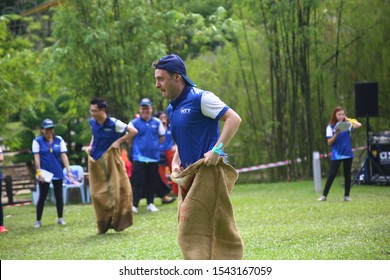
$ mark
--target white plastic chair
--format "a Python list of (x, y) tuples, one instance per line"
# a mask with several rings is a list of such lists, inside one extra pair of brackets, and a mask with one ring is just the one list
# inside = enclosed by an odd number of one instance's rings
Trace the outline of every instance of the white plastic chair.
[(77, 188), (81, 191), (80, 192), (82, 203), (85, 203), (85, 198), (84, 177), (84, 171), (81, 165), (71, 165), (70, 168), (73, 174), (73, 178), (68, 178), (68, 173), (65, 167), (63, 170), (64, 175), (63, 184), (63, 196), (64, 204), (66, 204), (68, 200), (68, 190), (72, 188)]

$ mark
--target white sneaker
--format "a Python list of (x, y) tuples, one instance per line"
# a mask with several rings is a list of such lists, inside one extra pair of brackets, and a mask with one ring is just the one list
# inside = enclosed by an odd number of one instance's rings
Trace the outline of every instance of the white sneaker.
[(150, 203), (147, 207), (147, 211), (150, 212), (156, 212), (160, 210), (155, 206), (155, 205), (151, 203), (151, 205)]
[(327, 199), (327, 197), (326, 196), (322, 196), (316, 201), (320, 201), (320, 202), (328, 200)]
[(138, 211), (137, 207), (133, 206), (132, 209), (133, 213), (137, 214), (138, 212)]
[(41, 226), (41, 221), (36, 221), (34, 224), (34, 228), (40, 228)]
[(344, 199), (344, 201), (349, 202), (353, 201), (352, 200), (349, 196), (345, 196)]
[(64, 218), (59, 218), (57, 222), (58, 225), (66, 225), (66, 222), (62, 219)]

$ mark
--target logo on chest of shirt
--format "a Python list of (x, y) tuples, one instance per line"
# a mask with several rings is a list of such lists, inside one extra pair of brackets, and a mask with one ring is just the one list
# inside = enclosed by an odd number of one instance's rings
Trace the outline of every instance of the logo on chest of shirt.
[(191, 113), (191, 109), (188, 109), (185, 108), (181, 109), (180, 113), (181, 111), (181, 114), (190, 114)]
[(104, 131), (107, 132), (111, 132), (113, 130), (110, 128), (105, 128)]

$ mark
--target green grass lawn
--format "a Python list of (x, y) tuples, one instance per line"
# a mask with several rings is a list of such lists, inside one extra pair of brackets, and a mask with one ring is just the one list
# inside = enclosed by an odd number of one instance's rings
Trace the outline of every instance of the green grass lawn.
[[(316, 202), (320, 194), (315, 193), (312, 181), (285, 183), (236, 185), (232, 197), (237, 225), (244, 242), (244, 259), (252, 260), (390, 260), (390, 186), (354, 186), (351, 192), (352, 203), (343, 202), (342, 178), (336, 178), (326, 202)], [(39, 229), (33, 228), (35, 217), (35, 209), (33, 205), (4, 208), (5, 224), (9, 232), (0, 236), (0, 260), (44, 260), (48, 259), (71, 260), (125, 260), (129, 259), (144, 260), (168, 260), (183, 259), (177, 243), (177, 203), (162, 206), (157, 198), (155, 202), (160, 211), (156, 213), (146, 213), (146, 205), (143, 199), (133, 226), (120, 233), (111, 230), (104, 235), (97, 235), (93, 206), (74, 203), (65, 206), (64, 218), (68, 224), (62, 227), (56, 225), (56, 214), (55, 207), (49, 203), (45, 207), (42, 220), (43, 226)]]

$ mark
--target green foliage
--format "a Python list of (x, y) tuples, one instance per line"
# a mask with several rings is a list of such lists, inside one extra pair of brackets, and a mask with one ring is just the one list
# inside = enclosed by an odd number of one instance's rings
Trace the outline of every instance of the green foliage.
[(87, 144), (90, 142), (92, 135), (88, 120), (82, 120), (84, 121), (80, 121), (73, 123), (71, 127), (74, 132), (72, 139), (76, 144), (83, 145)]
[(32, 154), (29, 152), (22, 152), (24, 153), (15, 154), (12, 158), (12, 162), (15, 163), (30, 163), (32, 162), (34, 158)]
[(68, 93), (63, 93), (65, 94), (60, 95), (55, 102), (55, 105), (57, 109), (60, 113), (66, 113), (71, 110), (70, 109), (71, 105), (71, 100), (72, 102), (73, 98), (72, 94)]
[(31, 95), (35, 95), (36, 91), (36, 82), (37, 74), (34, 70), (35, 64), (36, 54), (29, 49), (31, 46), (26, 39), (20, 38), (14, 38), (7, 28), (8, 19), (3, 16), (0, 19), (0, 98), (2, 101), (2, 109), (0, 113), (0, 132), (10, 116), (17, 112), (26, 105)]
[(157, 56), (163, 54), (164, 47), (159, 41), (159, 33), (152, 24), (153, 12), (144, 1), (114, 1), (102, 5), (94, 1), (75, 1), (57, 11), (55, 17), (56, 24), (54, 34), (60, 40), (58, 45), (53, 50), (55, 54), (55, 64), (64, 69), (62, 83), (69, 88), (72, 93), (79, 98), (78, 102), (88, 102), (93, 96), (101, 96), (107, 99), (109, 106), (115, 109), (115, 116), (125, 121), (132, 115), (141, 96), (150, 95), (150, 87), (153, 82), (153, 77), (151, 73), (151, 62), (155, 60)]
[[(225, 10), (221, 6), (207, 21), (201, 14), (185, 13), (157, 6), (158, 11), (144, 1), (129, 1), (119, 0), (103, 4), (93, 1), (70, 1), (55, 13), (55, 24), (54, 35), (60, 42), (52, 48), (53, 64), (62, 69), (60, 83), (62, 88), (67, 87), (73, 96), (77, 96), (80, 102), (86, 102), (94, 96), (101, 96), (106, 98), (110, 107), (115, 108), (115, 116), (126, 121), (138, 111), (138, 100), (147, 95), (157, 104), (163, 104), (161, 96), (151, 93), (154, 84), (151, 65), (152, 61), (168, 53), (175, 52), (184, 57), (191, 55), (197, 55), (201, 50), (212, 49), (224, 44), (224, 34), (229, 33)], [(164, 31), (160, 26), (165, 26)]]
[(62, 124), (57, 124), (55, 127), (55, 134), (60, 136), (66, 139), (66, 136), (68, 132), (68, 127), (66, 125)]
[(59, 115), (57, 110), (52, 100), (46, 99), (39, 99), (22, 111), (21, 117), (21, 121), (24, 126), (34, 128), (40, 128), (41, 123), (44, 119), (49, 118), (55, 123), (57, 123), (59, 119)]
[(34, 133), (31, 129), (25, 128), (19, 131), (18, 131), (14, 134), (12, 138), (7, 139), (5, 143), (7, 146), (11, 148), (11, 150), (16, 151), (27, 150), (31, 148), (32, 142), (35, 137)]

